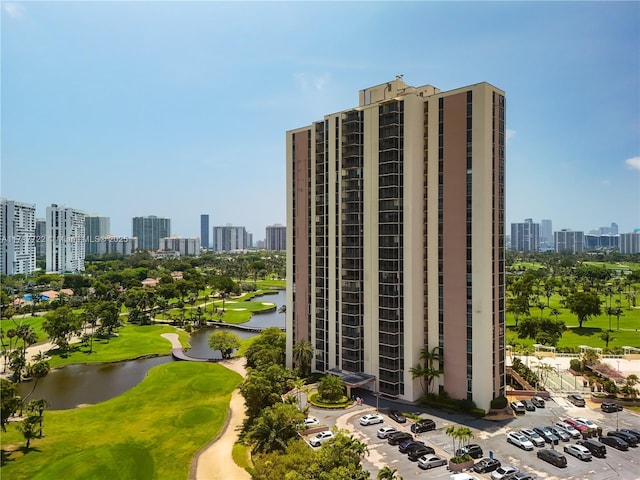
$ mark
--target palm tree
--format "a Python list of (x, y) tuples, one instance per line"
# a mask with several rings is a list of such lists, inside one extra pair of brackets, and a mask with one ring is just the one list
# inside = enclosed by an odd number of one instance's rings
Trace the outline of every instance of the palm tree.
[(420, 378), (421, 383), (423, 391), (423, 395), (427, 393), (427, 384), (426, 380), (427, 376), (427, 369), (419, 362), (415, 367), (411, 367), (410, 370), (413, 379)]
[(30, 444), (31, 439), (36, 437), (36, 423), (38, 423), (38, 416), (29, 416), (22, 421), (18, 424), (18, 428), (21, 432), (26, 441), (26, 450), (29, 450)]
[(380, 470), (379, 471), (377, 475), (377, 480), (403, 480), (402, 477), (397, 474), (397, 469), (393, 469), (389, 466), (385, 466)]
[(293, 359), (300, 371), (302, 377), (307, 377), (310, 373), (314, 350), (313, 346), (309, 340), (305, 339), (299, 339), (293, 347)]
[(608, 349), (609, 343), (615, 339), (612, 335), (613, 330), (606, 330), (600, 334), (600, 339), (601, 339), (606, 342), (605, 348)]
[(38, 417), (39, 428), (39, 432), (38, 437), (41, 438), (42, 436), (42, 428), (43, 414), (45, 409), (50, 405), (48, 401), (44, 399), (35, 399), (30, 401), (27, 405), (27, 410), (31, 412), (36, 413)]

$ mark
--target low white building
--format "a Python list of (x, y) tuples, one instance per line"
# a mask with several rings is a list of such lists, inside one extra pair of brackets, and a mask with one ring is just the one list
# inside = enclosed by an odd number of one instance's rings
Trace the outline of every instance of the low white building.
[(184, 238), (175, 236), (160, 238), (160, 251), (173, 251), (179, 253), (180, 256), (199, 256), (201, 251), (200, 240), (198, 237), (194, 238)]

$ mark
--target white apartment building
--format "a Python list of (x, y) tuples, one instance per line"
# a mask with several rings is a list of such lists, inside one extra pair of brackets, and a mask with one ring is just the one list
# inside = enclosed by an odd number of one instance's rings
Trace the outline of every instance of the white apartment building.
[(9, 275), (20, 274), (28, 274), (34, 271), (36, 267), (35, 220), (35, 205), (4, 199), (0, 199), (0, 273)]
[(179, 253), (182, 256), (199, 256), (201, 251), (200, 239), (198, 237), (192, 238), (184, 238), (176, 236), (160, 238), (160, 251), (171, 251)]
[(53, 204), (46, 209), (46, 271), (51, 272), (63, 273), (68, 272), (78, 272), (84, 270), (85, 250), (85, 214), (81, 211), (63, 206)]
[(246, 231), (245, 227), (226, 225), (228, 226), (214, 226), (212, 230), (212, 250), (216, 252), (229, 251), (241, 251), (248, 250), (251, 245), (251, 235)]

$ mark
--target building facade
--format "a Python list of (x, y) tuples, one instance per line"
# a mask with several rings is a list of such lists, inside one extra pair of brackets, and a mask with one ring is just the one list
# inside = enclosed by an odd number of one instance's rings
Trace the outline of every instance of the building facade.
[(540, 250), (540, 224), (534, 223), (532, 219), (525, 219), (524, 223), (511, 223), (511, 235), (510, 239), (511, 243), (511, 250), (523, 252), (536, 252)]
[(21, 274), (29, 274), (36, 269), (36, 241), (35, 205), (4, 199), (0, 199), (0, 273), (8, 275)]
[(201, 247), (207, 249), (210, 247), (209, 238), (209, 214), (202, 214), (200, 217), (200, 243)]
[(584, 231), (573, 231), (564, 229), (559, 231), (554, 232), (554, 238), (555, 250), (556, 252), (579, 253), (584, 251)]
[(275, 224), (276, 225), (268, 226), (266, 228), (265, 245), (265, 249), (271, 251), (286, 251), (286, 226)]
[(171, 237), (171, 219), (154, 216), (147, 216), (145, 217), (133, 217), (133, 237), (138, 238), (138, 247), (143, 250), (147, 250), (154, 251), (159, 249), (160, 243), (160, 238)]
[(98, 243), (110, 234), (110, 217), (105, 217), (93, 215), (85, 215), (85, 254), (98, 254)]
[(548, 219), (542, 219), (540, 225), (540, 249), (544, 251), (553, 250), (553, 245), (554, 238), (552, 226), (552, 220)]
[(42, 218), (37, 218), (36, 221), (35, 233), (35, 237), (36, 257), (45, 258), (46, 256), (46, 219)]
[(180, 256), (199, 256), (201, 251), (200, 240), (199, 238), (185, 238), (174, 236), (170, 237), (160, 239), (160, 246), (159, 250), (164, 251), (173, 251), (179, 253)]
[(358, 107), (328, 115), (313, 124), (287, 132), (286, 157), (287, 183), (287, 277), (291, 283), (287, 291), (287, 363), (292, 366), (293, 345), (300, 339), (308, 339), (314, 347), (312, 370), (337, 374), (359, 386), (412, 402), (424, 394), (421, 381), (410, 373), (425, 351), (436, 353), (441, 359), (430, 366), (443, 372), (432, 380), (431, 392), (445, 391), (454, 398), (473, 400), (479, 408), (488, 408), (491, 400), (505, 393), (504, 268), (505, 93), (485, 82), (443, 92), (431, 86), (410, 87), (399, 76), (393, 81), (360, 91)]
[(619, 249), (620, 253), (640, 253), (640, 229), (630, 233), (623, 233), (619, 235)]
[(242, 251), (250, 249), (251, 240), (250, 236), (244, 227), (232, 226), (228, 225), (226, 226), (214, 226), (212, 230), (212, 250), (217, 252), (228, 251)]
[(120, 237), (109, 235), (104, 235), (96, 244), (96, 254), (99, 255), (111, 254), (128, 255), (132, 255), (138, 248), (138, 239), (135, 237)]
[(85, 214), (78, 210), (54, 204), (46, 208), (46, 272), (71, 273), (84, 271), (85, 249)]

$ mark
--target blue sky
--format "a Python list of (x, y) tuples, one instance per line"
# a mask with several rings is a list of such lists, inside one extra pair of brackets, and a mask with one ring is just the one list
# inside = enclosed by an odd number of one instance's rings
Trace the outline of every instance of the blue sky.
[(266, 225), (285, 222), (285, 131), (323, 119), (323, 115), (357, 106), (359, 90), (402, 76), (412, 86), (431, 84), (445, 91), (485, 80), (506, 91), (507, 99), (507, 223), (552, 218), (554, 229), (590, 230), (616, 222), (624, 233), (640, 226), (640, 3), (632, 2), (122, 2), (2, 2), (1, 35), (1, 196), (35, 204), (41, 217), (47, 205), (55, 202), (111, 218), (112, 234), (130, 236), (132, 216), (154, 215), (171, 217), (174, 235), (199, 236), (199, 214), (210, 213), (210, 225), (241, 224), (261, 240)]

